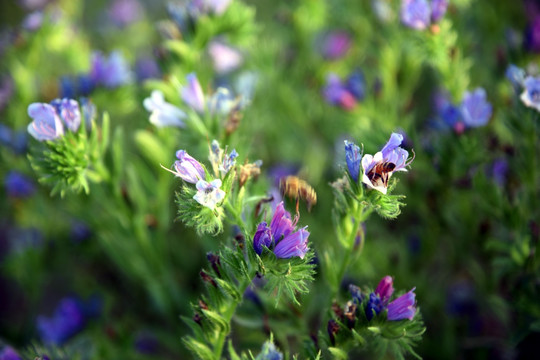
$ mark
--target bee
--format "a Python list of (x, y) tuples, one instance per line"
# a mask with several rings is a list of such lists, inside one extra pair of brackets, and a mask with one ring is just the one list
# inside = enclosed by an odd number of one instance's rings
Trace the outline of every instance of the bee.
[(317, 203), (317, 195), (315, 191), (312, 186), (305, 181), (295, 176), (288, 176), (280, 179), (280, 189), (283, 196), (296, 199), (296, 211), (298, 215), (299, 198), (301, 198), (306, 201), (308, 211), (310, 211), (312, 206)]
[(382, 162), (375, 165), (367, 174), (368, 179), (371, 181), (374, 186), (378, 186), (382, 185), (386, 188), (392, 172), (396, 166), (393, 162)]

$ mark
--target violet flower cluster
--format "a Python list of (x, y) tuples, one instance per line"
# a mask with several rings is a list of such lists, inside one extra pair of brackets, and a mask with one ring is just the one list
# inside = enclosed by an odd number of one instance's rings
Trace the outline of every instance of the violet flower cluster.
[(452, 128), (456, 133), (461, 134), (468, 128), (474, 128), (483, 126), (487, 124), (492, 116), (493, 110), (492, 106), (487, 100), (486, 91), (482, 88), (478, 88), (471, 92), (466, 91), (460, 105), (454, 105), (444, 96), (438, 96), (436, 103), (436, 108), (439, 116), (445, 124)]
[(346, 110), (353, 110), (358, 102), (363, 100), (365, 96), (366, 87), (364, 75), (361, 71), (358, 70), (351, 73), (345, 81), (342, 81), (337, 75), (332, 73), (327, 76), (326, 83), (323, 89), (323, 96), (328, 103), (338, 106)]
[(65, 131), (64, 126), (71, 132), (77, 132), (81, 123), (81, 114), (77, 100), (64, 98), (53, 100), (50, 104), (44, 103), (34, 103), (29, 105), (28, 110), (28, 114), (33, 120), (28, 126), (28, 131), (37, 141), (50, 141), (55, 140), (63, 136)]
[[(414, 160), (409, 158), (408, 152), (400, 146), (403, 141), (403, 135), (396, 133), (392, 133), (390, 138), (386, 145), (378, 152), (374, 155), (366, 154), (361, 158), (362, 172), (362, 181), (368, 188), (377, 190), (384, 194), (387, 193), (388, 182), (394, 172), (399, 171), (407, 171), (406, 167)], [(345, 146), (346, 160), (349, 174), (354, 181), (358, 183), (360, 172), (360, 163), (361, 151), (359, 147), (353, 143), (345, 141)]]
[(285, 259), (297, 256), (303, 259), (309, 249), (307, 245), (309, 234), (306, 227), (294, 231), (299, 218), (292, 220), (290, 213), (285, 210), (282, 201), (277, 205), (269, 227), (266, 222), (261, 222), (258, 226), (253, 241), (253, 246), (255, 251), (258, 255), (262, 254), (265, 247), (272, 250), (276, 257)]
[(448, 0), (402, 0), (401, 7), (401, 22), (408, 27), (418, 30), (425, 30), (430, 24), (434, 24), (440, 21), (446, 12), (448, 4)]
[[(387, 311), (387, 319), (393, 321), (406, 320), (404, 319), (412, 320), (416, 313), (416, 305), (414, 289), (413, 289), (390, 302), (390, 299), (394, 292), (393, 283), (393, 279), (389, 276), (385, 276), (379, 283), (375, 291), (370, 294), (365, 309), (364, 309), (367, 320), (371, 320), (385, 310)], [(354, 287), (350, 294), (353, 296), (353, 301), (358, 301), (358, 292)]]

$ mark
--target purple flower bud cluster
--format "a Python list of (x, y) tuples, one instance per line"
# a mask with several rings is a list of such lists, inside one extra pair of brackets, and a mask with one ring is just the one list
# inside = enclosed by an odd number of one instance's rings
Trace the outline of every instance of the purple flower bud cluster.
[(281, 201), (276, 208), (269, 228), (266, 222), (261, 222), (258, 226), (253, 241), (253, 245), (255, 252), (260, 256), (263, 252), (264, 247), (271, 248), (276, 257), (281, 258), (289, 258), (297, 256), (303, 259), (309, 249), (307, 245), (309, 234), (306, 227), (299, 229), (295, 231), (296, 223), (298, 219), (292, 220), (290, 213), (285, 210)]
[(424, 30), (432, 23), (436, 23), (440, 21), (447, 11), (448, 0), (402, 0), (401, 7), (401, 22), (408, 27), (418, 30)]
[(344, 83), (337, 75), (332, 73), (327, 76), (326, 84), (323, 89), (323, 96), (327, 102), (333, 105), (339, 106), (344, 109), (349, 111), (354, 109), (358, 101), (362, 101), (365, 96), (365, 89), (366, 85), (364, 76), (361, 71), (357, 70), (350, 74)]
[(491, 117), (493, 112), (492, 106), (487, 100), (486, 91), (482, 88), (478, 88), (471, 92), (466, 91), (463, 97), (461, 104), (457, 105), (452, 104), (444, 95), (437, 95), (436, 108), (439, 118), (442, 119), (443, 123), (452, 128), (456, 133), (461, 134), (468, 128), (480, 127), (486, 125)]

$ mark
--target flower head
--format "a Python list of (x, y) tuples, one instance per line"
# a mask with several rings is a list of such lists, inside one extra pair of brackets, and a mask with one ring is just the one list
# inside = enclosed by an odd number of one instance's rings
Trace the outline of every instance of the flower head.
[(269, 247), (274, 244), (273, 253), (279, 258), (289, 258), (297, 256), (303, 259), (308, 250), (307, 244), (309, 233), (305, 227), (295, 231), (296, 222), (292, 222), (290, 213), (285, 210), (282, 201), (277, 206), (275, 211), (269, 229), (265, 222), (260, 223), (254, 238), (254, 249), (260, 255), (262, 252), (262, 245)]
[(209, 183), (204, 180), (200, 180), (196, 183), (196, 187), (198, 191), (193, 198), (195, 200), (200, 204), (213, 210), (225, 197), (225, 192), (220, 189), (222, 183), (220, 179), (215, 179)]
[(44, 342), (49, 344), (60, 345), (77, 333), (82, 330), (85, 325), (86, 321), (85, 317), (78, 300), (73, 298), (65, 298), (58, 305), (52, 317), (39, 316), (37, 320), (37, 327), (41, 338)]
[(200, 163), (196, 159), (191, 156), (184, 150), (177, 150), (176, 155), (179, 160), (175, 161), (174, 166), (176, 172), (173, 173), (187, 182), (197, 184), (199, 180), (204, 180), (206, 177), (204, 169)]
[(388, 310), (387, 319), (391, 321), (395, 321), (407, 319), (412, 320), (416, 312), (416, 306), (414, 288), (402, 296), (397, 298), (388, 304)]
[(349, 173), (355, 182), (357, 182), (359, 177), (362, 152), (360, 148), (356, 144), (349, 142), (345, 140), (345, 147), (346, 161)]
[(363, 175), (362, 182), (367, 185), (368, 188), (374, 189), (386, 194), (387, 190), (388, 182), (392, 174), (396, 171), (407, 171), (406, 166), (409, 165), (412, 160), (408, 161), (408, 152), (400, 147), (403, 140), (403, 135), (393, 132), (388, 142), (381, 151), (376, 153), (374, 156), (369, 154), (364, 155), (362, 159)]
[(33, 122), (28, 125), (28, 131), (37, 141), (47, 141), (54, 140), (64, 135), (64, 129), (60, 118), (56, 112), (54, 107), (45, 103), (34, 103), (28, 106), (28, 113), (31, 118), (33, 118)]
[(235, 70), (241, 65), (243, 61), (243, 57), (240, 51), (234, 48), (219, 41), (213, 40), (208, 46), (208, 52), (211, 58), (214, 68), (218, 74), (225, 74)]
[(533, 77), (529, 76), (525, 78), (524, 83), (525, 90), (523, 92), (520, 97), (521, 100), (526, 106), (531, 107), (540, 112), (540, 77)]
[(55, 108), (56, 112), (60, 117), (63, 122), (71, 132), (76, 132), (80, 126), (81, 120), (81, 116), (78, 101), (71, 99), (65, 98), (63, 99), (56, 99), (51, 102), (51, 105)]
[(132, 75), (126, 62), (125, 59), (119, 51), (114, 51), (106, 58), (101, 52), (94, 52), (92, 56), (92, 66), (90, 74), (90, 78), (94, 84), (98, 84), (110, 88), (114, 88), (125, 84), (131, 81)]
[(471, 92), (465, 92), (461, 106), (461, 110), (463, 121), (467, 127), (478, 127), (486, 125), (492, 114), (492, 106), (486, 99), (486, 91), (482, 88), (478, 88)]
[(388, 302), (394, 291), (393, 285), (393, 281), (392, 277), (388, 276), (385, 276), (379, 283), (375, 291), (375, 295), (376, 293), (380, 298), (381, 299), (383, 304), (386, 305)]
[(427, 0), (402, 0), (401, 11), (401, 20), (403, 24), (411, 28), (418, 30), (422, 30), (426, 28), (430, 23), (430, 19), (431, 13), (430, 6)]
[(186, 86), (182, 88), (181, 92), (181, 96), (184, 102), (194, 110), (200, 113), (204, 112), (205, 106), (205, 99), (203, 91), (201, 86), (195, 74), (193, 73), (189, 73), (186, 78), (187, 82)]
[(143, 104), (147, 111), (151, 111), (150, 122), (158, 127), (165, 127), (169, 126), (184, 127), (185, 125), (183, 120), (188, 116), (184, 112), (175, 106), (165, 101), (162, 91), (154, 90), (149, 98), (144, 99)]

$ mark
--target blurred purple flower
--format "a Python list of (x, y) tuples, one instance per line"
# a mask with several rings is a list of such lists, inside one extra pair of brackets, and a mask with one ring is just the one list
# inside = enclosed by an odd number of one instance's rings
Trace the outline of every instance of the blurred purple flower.
[(358, 305), (361, 304), (364, 298), (364, 296), (360, 288), (357, 286), (353, 284), (349, 284), (349, 291), (352, 297), (353, 302)]
[(195, 184), (200, 180), (204, 180), (206, 177), (204, 169), (200, 163), (195, 159), (188, 154), (185, 150), (179, 150), (176, 152), (176, 156), (179, 160), (175, 161), (174, 166), (176, 172), (173, 172), (175, 175), (183, 179), (184, 181)]
[(517, 65), (510, 64), (507, 68), (505, 72), (505, 74), (506, 78), (510, 81), (516, 90), (518, 90), (524, 87), (524, 83), (526, 75), (525, 71), (522, 69), (516, 66)]
[(188, 6), (195, 15), (204, 14), (211, 14), (222, 15), (227, 9), (232, 1), (233, 0), (191, 0)]
[(199, 180), (196, 184), (197, 192), (192, 199), (196, 200), (200, 204), (212, 210), (224, 199), (226, 195), (224, 191), (220, 189), (222, 183), (220, 179), (216, 179), (209, 182), (204, 181), (206, 180)]
[(146, 355), (156, 354), (159, 348), (159, 342), (156, 336), (151, 333), (145, 331), (141, 331), (136, 335), (135, 342), (134, 346), (135, 346), (136, 351), (142, 354), (148, 354)]
[(367, 185), (368, 188), (377, 190), (386, 195), (388, 182), (394, 171), (407, 171), (406, 167), (412, 162), (412, 159), (408, 162), (408, 152), (400, 147), (403, 140), (403, 135), (396, 133), (392, 133), (390, 139), (380, 152), (377, 152), (374, 156), (369, 154), (365, 154), (362, 159), (363, 175), (362, 182)]
[(431, 15), (430, 6), (427, 0), (402, 0), (401, 9), (401, 20), (403, 24), (411, 28), (418, 30), (422, 30), (428, 27), (430, 23), (430, 17)]
[(11, 148), (15, 154), (22, 154), (26, 153), (27, 145), (27, 137), (26, 132), (22, 131), (14, 131), (9, 127), (3, 124), (0, 124), (0, 145), (2, 145)]
[(93, 80), (91, 74), (81, 74), (77, 76), (77, 84), (78, 82), (77, 90), (79, 95), (86, 96), (90, 95), (90, 93), (94, 90), (95, 84)]
[(184, 119), (187, 117), (186, 113), (177, 107), (165, 101), (162, 91), (154, 90), (149, 98), (144, 98), (143, 105), (147, 111), (151, 112), (150, 123), (158, 127), (162, 127), (173, 126), (182, 128), (185, 127)]
[(42, 11), (36, 11), (29, 14), (23, 19), (22, 26), (25, 29), (32, 32), (37, 31), (41, 26), (42, 25), (44, 16)]
[(366, 85), (364, 76), (362, 72), (357, 70), (350, 74), (347, 80), (346, 85), (347, 90), (353, 95), (356, 100), (360, 101), (364, 99), (365, 95), (365, 89)]
[(488, 175), (497, 185), (503, 187), (506, 182), (508, 174), (509, 168), (509, 164), (507, 160), (501, 158), (495, 160), (491, 165), (488, 170)]
[(182, 88), (181, 93), (182, 100), (189, 106), (194, 110), (200, 113), (204, 112), (205, 108), (205, 99), (203, 91), (201, 86), (195, 74), (193, 73), (189, 73), (186, 78), (187, 82), (186, 86)]
[(62, 76), (59, 81), (60, 89), (59, 94), (61, 98), (72, 98), (76, 97), (76, 86), (75, 82), (72, 77), (68, 76)]
[(352, 43), (350, 35), (344, 31), (338, 30), (336, 31), (332, 31), (323, 36), (321, 52), (323, 56), (327, 59), (334, 60), (338, 59), (342, 57), (347, 53), (350, 48)]
[(465, 92), (461, 105), (461, 112), (463, 121), (467, 127), (479, 127), (487, 124), (492, 114), (492, 105), (486, 100), (487, 96), (485, 90), (482, 88), (478, 88), (471, 92)]
[(394, 300), (388, 304), (388, 310), (387, 319), (391, 321), (395, 321), (407, 319), (412, 320), (416, 312), (416, 306), (414, 288), (412, 290)]
[(524, 35), (523, 45), (526, 50), (532, 52), (536, 53), (540, 52), (540, 15), (531, 21), (527, 26), (525, 30)]
[(90, 77), (94, 84), (102, 85), (109, 88), (114, 88), (128, 83), (131, 81), (132, 77), (129, 67), (121, 53), (118, 51), (114, 51), (110, 53), (109, 57), (105, 57), (101, 52), (95, 52), (92, 54)]
[(114, 0), (108, 10), (108, 15), (111, 20), (119, 27), (123, 27), (128, 25), (138, 20), (140, 17), (142, 11), (139, 2), (135, 0)]
[(208, 52), (211, 58), (213, 65), (215, 71), (219, 74), (225, 74), (235, 70), (243, 63), (243, 57), (240, 51), (220, 41), (214, 40), (208, 46)]
[(157, 79), (161, 77), (161, 71), (158, 64), (154, 58), (150, 57), (140, 57), (136, 62), (135, 67), (135, 71), (138, 81), (141, 82), (148, 79)]
[(72, 99), (65, 98), (61, 99), (57, 99), (53, 100), (50, 104), (55, 108), (56, 112), (67, 127), (70, 131), (75, 132), (77, 131), (80, 125), (81, 121), (81, 116), (79, 108), (78, 102)]
[(360, 168), (362, 153), (361, 149), (355, 144), (346, 140), (345, 141), (345, 151), (346, 161), (349, 173), (352, 178), (355, 182), (358, 182), (360, 172)]
[(28, 114), (33, 120), (28, 126), (28, 131), (37, 141), (47, 141), (54, 140), (64, 135), (64, 128), (60, 118), (56, 112), (54, 107), (49, 104), (43, 103), (34, 103), (29, 105), (28, 110)]
[(19, 3), (25, 8), (32, 11), (42, 9), (52, 0), (18, 0)]
[(26, 176), (18, 172), (14, 171), (10, 171), (5, 177), (4, 184), (6, 189), (6, 193), (11, 197), (16, 198), (24, 198), (29, 197), (35, 193), (35, 186), (32, 180)]
[(299, 167), (298, 165), (285, 163), (280, 163), (273, 166), (268, 169), (268, 176), (271, 181), (275, 187), (279, 187), (281, 179), (290, 175), (294, 175), (298, 173)]
[(520, 97), (521, 101), (528, 107), (533, 108), (540, 112), (540, 77), (535, 77), (527, 76), (524, 81), (524, 86), (525, 90), (523, 92)]
[(431, 21), (435, 23), (439, 21), (445, 14), (447, 10), (449, 0), (432, 0), (431, 3)]
[(60, 345), (64, 343), (70, 338), (82, 330), (86, 324), (86, 320), (78, 300), (73, 298), (65, 298), (60, 301), (52, 317), (39, 316), (37, 319), (37, 329), (43, 342), (47, 344)]
[(0, 360), (23, 360), (15, 350), (15, 349), (10, 346), (5, 346), (0, 353)]
[(92, 230), (90, 228), (86, 223), (80, 221), (76, 221), (71, 224), (70, 235), (71, 238), (73, 242), (78, 243), (82, 242), (90, 238), (92, 234)]
[(327, 102), (333, 105), (337, 105), (341, 107), (346, 110), (352, 110), (356, 105), (356, 100), (351, 92), (347, 88), (347, 87), (336, 74), (331, 73), (327, 77), (326, 83), (323, 89), (323, 95)]

